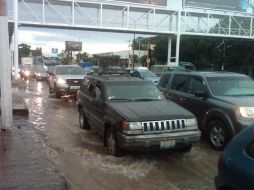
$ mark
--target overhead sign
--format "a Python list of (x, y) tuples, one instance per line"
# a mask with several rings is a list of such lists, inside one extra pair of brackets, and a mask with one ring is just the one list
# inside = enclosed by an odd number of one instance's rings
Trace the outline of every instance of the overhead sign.
[(163, 6), (167, 6), (167, 0), (119, 0), (122, 1), (130, 2), (134, 3), (147, 4), (154, 5)]
[(185, 0), (184, 5), (185, 7), (200, 8), (216, 9), (230, 11), (237, 11), (249, 13), (253, 13), (254, 11), (254, 1), (252, 0)]
[(67, 41), (65, 43), (65, 50), (68, 51), (82, 51), (82, 42)]

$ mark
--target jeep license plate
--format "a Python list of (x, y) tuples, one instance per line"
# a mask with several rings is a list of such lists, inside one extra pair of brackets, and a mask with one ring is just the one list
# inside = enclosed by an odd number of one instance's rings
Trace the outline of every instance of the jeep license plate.
[(70, 89), (80, 89), (80, 86), (70, 86)]
[(160, 147), (161, 149), (165, 149), (173, 147), (175, 147), (175, 140), (165, 140), (160, 142)]

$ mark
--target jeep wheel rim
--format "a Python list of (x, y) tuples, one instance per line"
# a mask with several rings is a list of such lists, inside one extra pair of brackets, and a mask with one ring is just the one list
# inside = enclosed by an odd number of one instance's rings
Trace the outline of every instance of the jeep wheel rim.
[(224, 142), (225, 136), (223, 129), (219, 126), (214, 126), (211, 128), (210, 135), (210, 139), (213, 145), (217, 147), (221, 147), (222, 146)]
[(110, 154), (114, 155), (115, 153), (115, 148), (116, 144), (114, 136), (112, 133), (110, 133), (108, 139), (108, 149)]

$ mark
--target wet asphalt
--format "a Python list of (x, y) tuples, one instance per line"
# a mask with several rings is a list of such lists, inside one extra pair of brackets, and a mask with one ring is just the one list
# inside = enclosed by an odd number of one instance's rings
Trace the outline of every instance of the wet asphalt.
[(49, 92), (47, 83), (43, 81), (38, 82), (33, 79), (22, 84), (16, 92), (23, 96), (29, 109), (29, 118), (27, 121), (42, 138), (41, 142), (46, 152), (47, 159), (55, 166), (56, 170), (64, 177), (68, 184), (69, 189), (78, 190), (127, 190), (131, 189), (162, 190), (215, 190), (214, 179), (217, 173), (217, 164), (220, 152), (211, 149), (209, 145), (203, 140), (195, 144), (190, 153), (164, 152), (128, 152), (125, 156), (118, 158), (107, 155), (106, 149), (103, 146), (101, 137), (94, 131), (84, 131), (79, 128), (78, 119), (78, 113), (76, 103), (69, 99), (55, 99)]

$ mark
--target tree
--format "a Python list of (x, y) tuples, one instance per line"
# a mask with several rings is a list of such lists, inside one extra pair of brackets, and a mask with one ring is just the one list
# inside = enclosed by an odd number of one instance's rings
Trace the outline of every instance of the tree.
[(85, 52), (83, 53), (79, 53), (76, 55), (76, 59), (79, 61), (90, 61), (89, 57), (88, 59), (89, 55), (89, 54)]
[(42, 48), (41, 47), (37, 47), (35, 50), (31, 50), (32, 56), (42, 56)]
[(167, 62), (168, 46), (168, 42), (167, 38), (163, 37), (156, 40), (155, 45), (155, 46), (153, 54), (154, 58), (162, 64), (166, 64)]
[(30, 54), (31, 50), (31, 46), (28, 45), (24, 43), (20, 43), (22, 44), (19, 44), (18, 49), (19, 47), (19, 63), (21, 63), (21, 57), (28, 57)]

